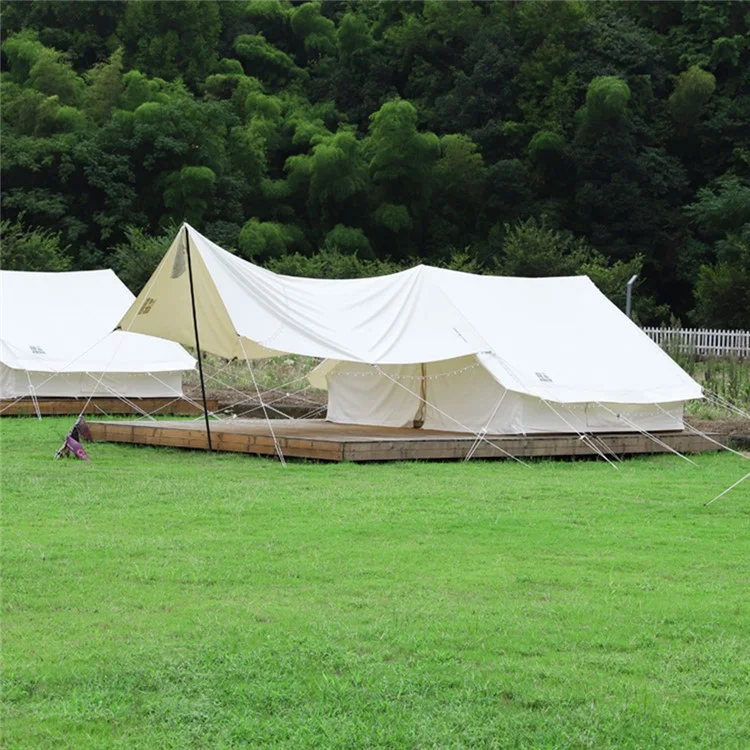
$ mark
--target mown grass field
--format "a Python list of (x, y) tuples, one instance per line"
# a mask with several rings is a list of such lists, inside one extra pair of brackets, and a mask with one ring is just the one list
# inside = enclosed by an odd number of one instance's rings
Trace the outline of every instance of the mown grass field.
[(285, 469), (273, 460), (99, 444), (92, 447), (93, 463), (50, 460), (70, 420), (4, 419), (2, 423), (3, 747), (219, 748), (223, 747), (382, 748), (569, 748), (746, 748), (750, 746), (750, 492), (745, 484), (707, 509), (702, 504), (748, 471), (746, 462), (732, 455), (697, 457), (697, 469), (671, 456), (626, 461), (619, 474), (600, 462), (539, 462), (528, 468), (508, 462), (374, 465), (292, 463)]

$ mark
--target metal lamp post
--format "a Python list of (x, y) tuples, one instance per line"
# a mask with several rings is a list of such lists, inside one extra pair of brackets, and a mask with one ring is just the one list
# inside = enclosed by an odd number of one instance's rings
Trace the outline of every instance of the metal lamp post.
[(628, 318), (631, 318), (632, 298), (632, 288), (634, 284), (638, 277), (638, 274), (634, 274), (630, 279), (627, 284), (626, 303), (626, 309), (625, 311)]

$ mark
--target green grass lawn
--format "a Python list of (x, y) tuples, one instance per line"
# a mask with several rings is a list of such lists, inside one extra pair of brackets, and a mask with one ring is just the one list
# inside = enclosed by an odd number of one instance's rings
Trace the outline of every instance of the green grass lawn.
[(702, 504), (747, 472), (747, 463), (732, 455), (697, 457), (697, 469), (672, 456), (627, 460), (618, 474), (602, 462), (538, 462), (527, 468), (510, 462), (410, 463), (375, 465), (292, 463), (285, 469), (270, 459), (99, 444), (91, 447), (92, 463), (50, 460), (71, 420), (3, 419), (2, 432), (3, 700), (2, 744), (6, 747), (206, 748), (260, 746), (297, 748), (434, 747), (750, 748), (750, 488), (745, 484), (706, 509)]

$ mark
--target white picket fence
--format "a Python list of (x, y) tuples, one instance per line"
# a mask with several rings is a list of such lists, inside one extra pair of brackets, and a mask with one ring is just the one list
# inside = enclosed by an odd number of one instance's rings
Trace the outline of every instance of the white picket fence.
[(750, 356), (750, 332), (746, 331), (720, 330), (656, 328), (652, 327), (642, 329), (648, 336), (663, 348), (697, 356), (729, 356), (742, 358)]

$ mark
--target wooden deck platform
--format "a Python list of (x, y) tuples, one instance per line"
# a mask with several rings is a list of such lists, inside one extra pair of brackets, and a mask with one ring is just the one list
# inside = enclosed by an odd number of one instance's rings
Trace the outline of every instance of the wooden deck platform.
[[(164, 398), (129, 398), (128, 400), (144, 412), (149, 414), (174, 415), (199, 415), (203, 411), (184, 399)], [(44, 416), (69, 415), (78, 415), (86, 402), (86, 398), (38, 398), (40, 413)], [(117, 398), (98, 397), (91, 399), (85, 411), (86, 415), (139, 415), (138, 410)], [(17, 401), (9, 400), (0, 400), (0, 416), (9, 416), (36, 415), (34, 403), (29, 397)], [(218, 401), (208, 399), (208, 409), (215, 412), (218, 408)]]
[[(464, 459), (474, 443), (474, 435), (416, 429), (333, 424), (320, 420), (282, 420), (271, 421), (284, 456), (332, 461), (367, 461)], [(200, 421), (102, 421), (90, 422), (92, 434), (97, 441), (203, 449), (207, 447), (205, 427)], [(517, 457), (567, 457), (596, 455), (594, 450), (575, 434), (526, 436), (488, 436), (489, 440), (502, 448), (505, 454), (485, 442), (481, 443), (474, 454), (475, 458), (508, 458), (507, 453)], [(214, 450), (264, 455), (275, 455), (275, 446), (268, 425), (264, 420), (238, 420), (212, 421), (211, 428)], [(639, 434), (625, 433), (611, 433), (597, 436), (618, 456), (669, 452), (666, 448)], [(663, 432), (658, 435), (660, 440), (681, 453), (698, 453), (720, 450), (717, 446), (704, 438), (689, 432)], [(711, 436), (722, 442), (718, 436)]]

